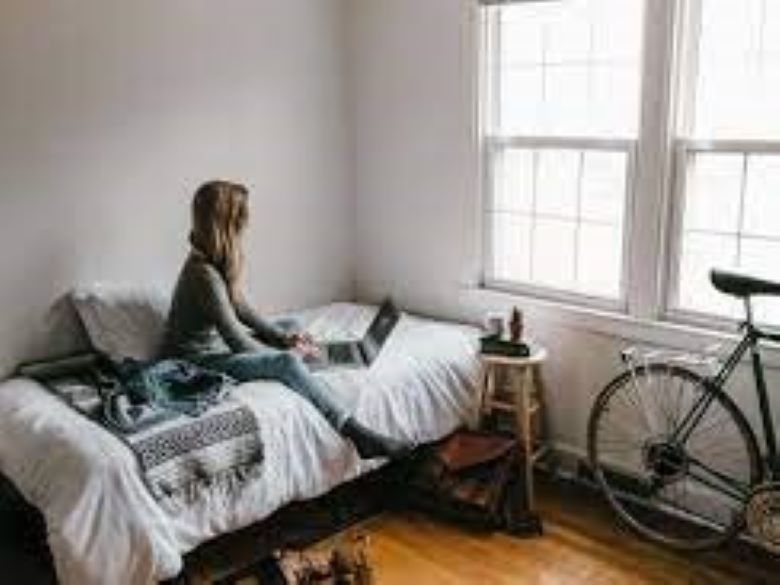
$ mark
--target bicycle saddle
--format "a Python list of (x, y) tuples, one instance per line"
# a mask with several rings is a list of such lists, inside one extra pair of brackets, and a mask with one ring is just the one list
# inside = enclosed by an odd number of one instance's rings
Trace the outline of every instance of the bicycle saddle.
[(716, 289), (723, 293), (742, 298), (748, 297), (752, 295), (780, 295), (780, 283), (765, 280), (738, 273), (713, 269), (710, 273), (710, 278), (712, 283)]

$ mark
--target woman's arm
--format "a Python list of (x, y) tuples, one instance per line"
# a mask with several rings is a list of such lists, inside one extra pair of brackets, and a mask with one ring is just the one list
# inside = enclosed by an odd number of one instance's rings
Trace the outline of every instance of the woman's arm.
[(209, 319), (213, 321), (220, 335), (233, 352), (239, 353), (257, 351), (263, 348), (262, 344), (250, 335), (239, 319), (228, 294), (227, 288), (222, 277), (216, 269), (204, 263), (199, 273), (199, 281), (198, 285), (201, 306)]
[(289, 348), (293, 345), (292, 338), (260, 316), (243, 298), (233, 304), (238, 318), (242, 323), (253, 330), (258, 339), (268, 345), (281, 349), (285, 349)]

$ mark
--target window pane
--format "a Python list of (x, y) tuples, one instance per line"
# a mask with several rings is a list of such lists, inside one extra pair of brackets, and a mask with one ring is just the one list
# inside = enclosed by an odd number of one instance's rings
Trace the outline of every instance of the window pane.
[(780, 123), (777, 119), (777, 104), (780, 99), (780, 55), (777, 37), (780, 28), (777, 0), (701, 0), (701, 23), (699, 29), (694, 104), (694, 111), (690, 113), (692, 134), (697, 138), (720, 139), (768, 139), (780, 137)]
[(688, 176), (684, 231), (699, 230), (727, 232), (736, 234), (738, 227), (740, 203), (744, 165), (744, 157), (740, 154), (693, 154), (690, 160)]
[[(617, 299), (621, 293), (624, 221), (628, 188), (628, 153), (637, 137), (639, 125), (644, 6), (647, 0), (561, 0), (553, 2), (520, 2), (484, 8), (489, 39), (483, 44), (490, 52), (486, 57), (485, 115), (492, 179), (486, 201), (489, 212), (486, 216), (491, 255), (488, 273), (496, 279)], [(517, 256), (519, 246), (528, 251), (526, 256)], [(588, 148), (590, 138), (595, 140), (593, 148)], [(622, 139), (607, 143), (603, 138)]]
[(550, 3), (540, 2), (530, 2), (525, 4), (511, 4), (497, 9), (500, 13), (502, 25), (506, 26), (517, 25), (523, 23), (528, 23), (538, 27), (543, 27), (550, 19), (555, 18), (558, 12), (557, 8)]
[[(756, 114), (755, 109), (759, 104), (759, 78), (744, 64), (733, 64), (724, 63), (720, 67), (700, 72), (698, 82), (695, 115), (695, 133), (697, 137), (732, 138), (739, 137), (754, 136), (753, 119)], [(748, 104), (751, 109), (745, 109)]]
[(571, 221), (537, 218), (534, 226), (532, 243), (533, 253), (532, 274), (534, 282), (555, 288), (570, 290), (574, 288), (575, 280), (575, 243), (576, 223)]
[(574, 219), (577, 213), (578, 184), (581, 154), (577, 151), (565, 150), (546, 150), (539, 153), (539, 161), (536, 212), (542, 214), (547, 214)]
[(620, 264), (622, 256), (622, 231), (612, 226), (583, 223), (580, 227), (577, 245), (578, 255), (578, 280), (581, 290), (595, 295), (611, 297), (618, 297), (620, 290)]
[(765, 2), (764, 8), (763, 29), (763, 49), (772, 61), (780, 58), (780, 2), (774, 1)]
[(538, 134), (540, 129), (540, 117), (544, 109), (543, 104), (543, 68), (538, 66), (515, 67), (505, 70), (502, 74), (500, 98), (500, 132), (507, 135), (516, 134)]
[[(730, 268), (780, 281), (780, 155), (761, 152), (761, 142), (777, 142), (780, 138), (780, 117), (777, 112), (780, 101), (780, 3), (776, 0), (697, 0), (700, 21), (691, 23), (690, 31), (698, 35), (692, 41), (697, 62), (691, 65), (695, 79), (685, 80), (690, 89), (683, 97), (684, 128), (692, 137), (713, 142), (713, 153), (706, 142), (688, 159), (681, 255), (679, 261), (678, 306), (700, 312), (741, 317), (739, 305), (713, 290), (706, 276), (712, 267)], [(757, 316), (764, 319), (778, 316), (776, 302), (760, 300)], [(730, 141), (726, 149), (718, 141)]]
[[(780, 156), (753, 155), (748, 158), (748, 168), (744, 216), (742, 229), (747, 235), (776, 237), (780, 237)], [(780, 262), (776, 262), (775, 266), (780, 270)]]
[[(750, 274), (780, 281), (780, 239), (775, 240), (752, 238), (744, 238), (741, 243), (740, 268)], [(780, 299), (774, 298), (758, 298), (755, 307), (756, 318), (760, 321), (780, 326)]]
[(486, 216), (491, 237), (488, 276), (497, 281), (529, 284), (612, 299), (620, 298), (623, 258), (623, 227), (626, 190), (626, 166), (628, 157), (625, 152), (596, 151), (565, 149), (538, 149), (506, 147), (498, 150), (493, 159), (493, 200)]
[(758, 50), (761, 31), (762, 7), (764, 0), (714, 0), (702, 0), (701, 11), (700, 42), (699, 46), (700, 60), (709, 67), (717, 63), (744, 63)]
[(740, 261), (740, 268), (745, 271), (757, 276), (772, 279), (777, 279), (780, 271), (780, 239), (776, 239), (754, 238), (746, 237), (741, 240)]
[(639, 70), (635, 67), (594, 65), (590, 71), (590, 105), (588, 114), (590, 133), (599, 136), (635, 136), (638, 131), (639, 115)]
[(493, 225), (493, 238), (492, 249), (493, 263), (491, 277), (497, 280), (510, 282), (517, 281), (527, 281), (530, 277), (530, 246), (531, 224), (529, 216), (507, 213), (492, 213), (490, 219)]
[[(709, 271), (713, 268), (732, 268), (754, 275), (780, 280), (780, 199), (780, 155), (695, 153), (691, 155), (687, 200), (683, 229), (683, 243), (680, 267), (678, 306), (684, 309), (736, 318), (742, 315), (739, 305), (717, 291), (709, 283)], [(778, 303), (762, 300), (757, 306), (756, 316), (764, 320), (775, 317)]]
[(559, 10), (559, 14), (549, 19), (545, 31), (545, 60), (550, 63), (574, 62), (586, 60), (590, 50), (591, 24), (586, 1), (567, 1), (568, 6)]
[(582, 182), (582, 193), (581, 210), (582, 218), (586, 220), (605, 222), (618, 226), (623, 221), (626, 186), (626, 153), (604, 152), (585, 152)]
[(737, 307), (732, 298), (716, 291), (710, 282), (709, 275), (710, 270), (715, 267), (728, 268), (736, 265), (737, 255), (737, 237), (695, 233), (684, 234), (679, 284), (679, 305), (685, 309), (731, 317), (737, 317)]
[(535, 19), (518, 19), (504, 22), (501, 39), (502, 46), (501, 59), (501, 66), (536, 65), (543, 61), (543, 27), (538, 25)]
[(638, 129), (643, 7), (644, 0), (568, 0), (556, 2), (526, 2), (495, 8), (491, 14), (497, 15), (497, 29), (493, 29), (493, 45), (498, 53), (489, 56), (489, 85), (500, 92), (500, 116), (488, 116), (493, 125), (490, 132), (501, 135), (526, 134), (561, 136), (635, 137)]
[(534, 156), (533, 151), (524, 149), (506, 149), (497, 155), (495, 159), (495, 166), (493, 170), (494, 194), (493, 210), (500, 211), (509, 211), (531, 213), (534, 187)]
[(609, 62), (637, 62), (641, 50), (643, 2), (619, 0), (601, 0), (591, 3), (592, 25), (592, 57), (594, 61)]
[(545, 99), (542, 112), (543, 116), (542, 121), (544, 134), (577, 136), (589, 134), (588, 100), (587, 100), (589, 67), (577, 65), (552, 65), (545, 68)]

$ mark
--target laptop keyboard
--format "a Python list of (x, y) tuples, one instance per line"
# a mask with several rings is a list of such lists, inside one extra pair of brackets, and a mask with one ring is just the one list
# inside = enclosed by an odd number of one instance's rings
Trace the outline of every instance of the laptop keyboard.
[(340, 363), (353, 361), (353, 355), (352, 346), (348, 344), (341, 344), (337, 345), (334, 345), (329, 348), (329, 357), (331, 361)]

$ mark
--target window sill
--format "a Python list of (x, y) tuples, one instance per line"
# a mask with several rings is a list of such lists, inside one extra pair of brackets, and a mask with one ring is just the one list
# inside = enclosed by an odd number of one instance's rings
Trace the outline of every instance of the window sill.
[[(496, 290), (475, 286), (463, 288), (463, 299), (471, 306), (483, 311), (508, 311), (512, 305), (518, 305), (532, 321), (615, 337), (626, 341), (626, 345), (645, 344), (664, 348), (695, 352), (717, 345), (733, 346), (738, 340), (738, 333), (715, 328), (721, 323), (713, 321), (713, 327), (705, 327), (666, 320), (641, 319), (624, 313), (541, 298), (524, 294)], [(780, 369), (780, 344), (763, 344), (762, 355), (765, 366), (772, 369)]]

